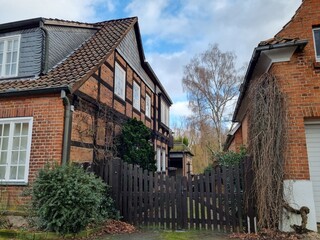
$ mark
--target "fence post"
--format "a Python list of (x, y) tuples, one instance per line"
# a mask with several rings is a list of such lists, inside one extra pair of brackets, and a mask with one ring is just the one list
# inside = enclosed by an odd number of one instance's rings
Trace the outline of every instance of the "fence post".
[(244, 185), (245, 189), (244, 194), (244, 200), (246, 208), (247, 228), (247, 232), (251, 233), (256, 231), (255, 221), (256, 221), (255, 201), (253, 184), (254, 180), (254, 174), (252, 166), (252, 159), (248, 157), (246, 157), (244, 161)]

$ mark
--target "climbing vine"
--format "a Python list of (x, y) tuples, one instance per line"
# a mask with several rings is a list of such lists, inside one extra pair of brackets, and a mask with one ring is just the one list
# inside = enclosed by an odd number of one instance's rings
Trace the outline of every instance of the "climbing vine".
[(252, 157), (253, 164), (253, 169), (255, 174), (253, 186), (257, 203), (258, 227), (263, 228), (265, 227), (274, 229), (278, 227), (282, 212), (283, 202), (284, 161), (285, 157), (286, 127), (286, 122), (285, 101), (277, 83), (277, 79), (272, 74), (265, 74), (253, 84), (250, 89), (249, 124), (249, 152)]

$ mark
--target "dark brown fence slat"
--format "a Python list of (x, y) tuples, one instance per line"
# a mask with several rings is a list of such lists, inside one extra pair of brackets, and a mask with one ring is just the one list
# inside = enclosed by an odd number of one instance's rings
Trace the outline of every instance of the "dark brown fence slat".
[(214, 230), (218, 230), (218, 223), (217, 216), (218, 218), (217, 203), (217, 182), (216, 178), (217, 178), (216, 170), (214, 169), (212, 169), (211, 174), (211, 184), (212, 184), (211, 188), (212, 194), (212, 221)]
[(206, 171), (204, 175), (205, 189), (205, 198), (206, 216), (206, 223), (207, 229), (212, 229), (212, 225), (211, 220), (212, 219), (211, 202), (212, 198), (211, 197), (210, 180), (210, 172), (208, 171)]
[(193, 190), (194, 190), (193, 186), (194, 180), (193, 182), (193, 177), (190, 175), (189, 174), (188, 181), (188, 198), (189, 212), (188, 210), (189, 218), (189, 225), (190, 229), (193, 229), (194, 227), (194, 202), (193, 197), (194, 199)]
[(182, 218), (182, 229), (186, 229), (187, 227), (187, 217), (188, 213), (187, 200), (188, 202), (187, 195), (187, 179), (186, 177), (182, 177), (181, 182), (181, 191), (182, 189), (181, 196), (181, 200)]
[(149, 224), (149, 197), (148, 176), (148, 172), (149, 171), (145, 170), (143, 172), (142, 182), (143, 180), (143, 190), (142, 188), (141, 192), (143, 195), (143, 222), (145, 226), (148, 226)]
[(154, 195), (155, 203), (154, 201), (155, 217), (154, 215), (155, 226), (158, 227), (159, 225), (159, 200), (158, 202), (159, 194), (159, 174), (157, 173), (155, 173), (154, 184)]
[(128, 165), (129, 164), (125, 163), (123, 165), (123, 187), (122, 185), (123, 191), (122, 195), (123, 203), (123, 207), (122, 211), (120, 211), (123, 216), (124, 220), (127, 220), (128, 218), (129, 213), (128, 212), (128, 197), (129, 199), (128, 190)]
[(138, 165), (133, 165), (132, 182), (132, 195), (133, 199), (132, 204), (133, 204), (132, 211), (133, 212), (132, 219), (133, 224), (137, 224), (138, 204)]
[(195, 213), (195, 221), (196, 229), (199, 229), (200, 228), (199, 213), (200, 209), (199, 208), (199, 182), (198, 177), (200, 177), (196, 175), (194, 178), (194, 199), (195, 205), (194, 209)]
[(236, 190), (236, 194), (235, 199), (237, 207), (236, 210), (237, 210), (236, 215), (236, 217), (238, 221), (237, 225), (238, 227), (237, 232), (241, 232), (243, 230), (242, 221), (242, 205), (243, 207), (242, 195), (240, 187), (240, 173), (241, 169), (239, 164), (235, 166), (235, 172), (236, 186), (235, 184)]
[(150, 201), (151, 214), (152, 218), (151, 216), (152, 222), (152, 226), (154, 226), (156, 222), (155, 217), (156, 219), (155, 212), (156, 207), (155, 204), (155, 192), (156, 188), (155, 183), (156, 175), (157, 175), (156, 173), (152, 173), (151, 175), (150, 173), (150, 199), (149, 197)]
[(227, 170), (226, 166), (222, 166), (223, 180), (223, 187), (224, 195), (223, 193), (224, 202), (225, 216), (224, 229), (228, 231), (227, 227), (229, 227), (230, 220), (229, 213), (230, 207), (228, 195), (229, 195), (228, 185), (227, 178)]
[(204, 175), (202, 174), (200, 175), (199, 176), (200, 193), (200, 200), (199, 198), (200, 206), (200, 219), (201, 229), (205, 229), (206, 228), (205, 225), (205, 210), (204, 193)]
[(170, 229), (171, 214), (170, 209), (171, 192), (170, 185), (170, 178), (169, 176), (165, 176), (165, 185), (166, 191), (165, 195), (166, 201), (165, 211), (166, 223), (166, 229)]
[(176, 194), (175, 181), (175, 180), (172, 176), (170, 179), (170, 185), (171, 191), (170, 195), (171, 209), (170, 208), (171, 214), (171, 219), (172, 229), (175, 230), (177, 229), (177, 213), (176, 215), (177, 208), (177, 204), (176, 197), (175, 192)]

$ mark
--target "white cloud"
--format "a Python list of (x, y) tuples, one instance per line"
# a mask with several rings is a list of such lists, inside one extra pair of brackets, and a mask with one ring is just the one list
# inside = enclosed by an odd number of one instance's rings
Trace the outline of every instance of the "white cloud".
[(97, 4), (101, 3), (101, 0), (56, 0), (53, 1), (49, 0), (12, 0), (8, 1), (4, 0), (0, 0), (1, 6), (0, 23), (2, 23), (21, 20), (38, 17), (57, 18), (69, 20), (89, 22), (96, 20), (96, 14), (95, 8)]

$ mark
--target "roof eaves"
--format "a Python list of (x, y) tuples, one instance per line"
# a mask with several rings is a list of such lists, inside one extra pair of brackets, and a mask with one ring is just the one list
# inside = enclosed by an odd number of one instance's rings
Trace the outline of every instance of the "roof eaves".
[(22, 29), (26, 29), (35, 27), (39, 27), (41, 22), (43, 21), (43, 18), (39, 17), (40, 18), (36, 18), (24, 20), (12, 22), (0, 24), (0, 33), (10, 31), (10, 32)]
[(52, 93), (58, 93), (62, 91), (60, 90), (64, 90), (70, 93), (71, 91), (70, 87), (68, 86), (60, 86), (58, 87), (39, 88), (37, 89), (17, 90), (14, 89), (3, 92), (0, 92), (0, 96), (3, 97), (11, 97), (31, 95), (45, 94)]
[(233, 115), (232, 122), (236, 122), (236, 118), (241, 105), (241, 103), (244, 97), (250, 81), (251, 79), (254, 68), (255, 68), (259, 58), (262, 51), (266, 51), (274, 49), (284, 48), (289, 47), (296, 46), (300, 49), (302, 49), (308, 42), (308, 40), (295, 40), (293, 41), (289, 41), (284, 43), (268, 44), (270, 45), (259, 46), (255, 48), (251, 59), (244, 79), (244, 82), (241, 87), (240, 92), (239, 98), (238, 98), (234, 113)]

